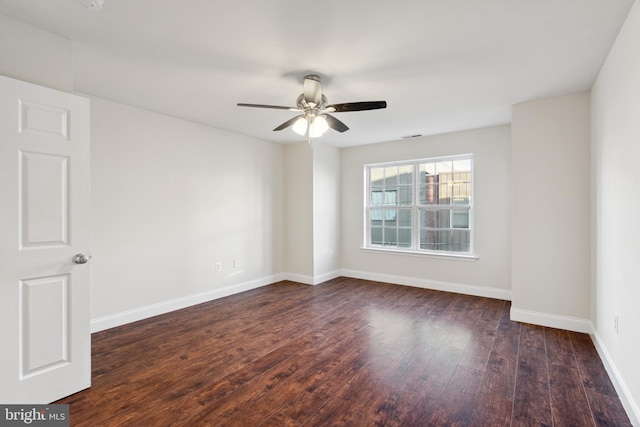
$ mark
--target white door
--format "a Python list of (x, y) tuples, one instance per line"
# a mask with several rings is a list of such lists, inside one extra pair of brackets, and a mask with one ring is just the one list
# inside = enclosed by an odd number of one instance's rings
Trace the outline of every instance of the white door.
[(90, 386), (91, 377), (90, 368), (89, 266), (82, 257), (74, 258), (77, 254), (89, 254), (90, 198), (89, 137), (89, 100), (84, 98), (0, 76), (0, 403), (46, 404)]

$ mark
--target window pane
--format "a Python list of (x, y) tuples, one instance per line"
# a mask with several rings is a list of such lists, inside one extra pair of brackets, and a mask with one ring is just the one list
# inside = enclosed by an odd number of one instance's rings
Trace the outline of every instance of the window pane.
[(370, 168), (370, 182), (372, 186), (380, 186), (384, 184), (383, 180), (384, 176), (384, 168), (378, 167), (374, 168)]
[(402, 247), (406, 248), (411, 247), (411, 229), (399, 229), (398, 232), (398, 247)]
[(451, 219), (450, 212), (449, 210), (445, 210), (443, 211), (437, 211), (437, 227), (440, 228), (450, 228), (451, 226)]
[(371, 244), (376, 245), (382, 245), (383, 241), (382, 240), (382, 228), (373, 228), (372, 226), (371, 231)]
[(370, 216), (371, 226), (373, 227), (382, 225), (383, 214), (383, 210), (381, 209), (372, 209), (370, 212)]
[(469, 229), (469, 212), (466, 210), (454, 210), (452, 213), (452, 228), (460, 228)]
[(411, 227), (412, 225), (412, 211), (409, 209), (402, 209), (398, 210), (398, 225), (401, 227)]
[(397, 224), (397, 212), (399, 212), (395, 209), (385, 209), (385, 226), (391, 226), (395, 227)]
[(446, 205), (450, 204), (451, 196), (451, 188), (448, 183), (444, 183), (439, 185), (438, 184), (437, 193), (438, 191), (437, 196), (438, 198), (436, 202), (437, 204)]
[(421, 228), (450, 228), (450, 210), (421, 210), (420, 224)]
[(397, 185), (398, 183), (398, 167), (396, 166), (392, 166), (390, 167), (385, 167), (384, 169), (385, 177), (384, 184), (388, 186), (391, 185)]
[(398, 190), (396, 189), (387, 189), (384, 193), (384, 204), (387, 205), (397, 205), (398, 194)]
[(384, 192), (382, 191), (371, 191), (370, 200), (370, 205), (373, 206), (377, 206), (382, 205), (384, 196)]
[(450, 251), (451, 237), (451, 232), (448, 230), (441, 230), (436, 232), (436, 249), (444, 251)]
[(436, 184), (429, 184), (425, 186), (425, 199), (423, 203), (426, 204), (430, 205), (434, 205), (439, 203), (439, 186)]
[(463, 198), (464, 197), (468, 197), (468, 195), (466, 191), (466, 184), (464, 183), (457, 183), (457, 182), (453, 184), (452, 189), (452, 196), (457, 199)]
[(457, 252), (470, 252), (470, 231), (466, 230), (453, 230), (452, 233), (451, 246), (450, 251)]
[(387, 246), (396, 246), (397, 244), (397, 228), (385, 227), (384, 230), (384, 245)]
[(399, 183), (402, 184), (408, 184), (412, 185), (413, 183), (413, 165), (405, 165), (399, 167)]
[(399, 204), (402, 205), (412, 205), (413, 203), (413, 187), (400, 187), (399, 190)]
[(435, 241), (436, 243), (436, 232), (433, 230), (426, 230), (422, 229), (420, 235), (420, 248), (426, 250), (435, 250), (436, 248)]

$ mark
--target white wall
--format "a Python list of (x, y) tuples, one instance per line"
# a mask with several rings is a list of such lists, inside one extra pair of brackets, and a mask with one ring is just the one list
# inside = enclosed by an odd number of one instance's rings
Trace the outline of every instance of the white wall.
[[(640, 180), (638, 173), (640, 162), (640, 5), (637, 1), (632, 8), (604, 65), (592, 90), (592, 146), (594, 175), (593, 194), (595, 201), (593, 271), (593, 284), (594, 320), (597, 339), (604, 350), (605, 357), (613, 368), (610, 372), (616, 376), (627, 399), (627, 407), (635, 414), (636, 420), (640, 420), (640, 371), (638, 363), (640, 347), (640, 246), (637, 242), (640, 237)], [(614, 331), (614, 316), (619, 316), (619, 332)]]
[(338, 276), (340, 255), (340, 150), (315, 140), (311, 146), (306, 142), (285, 146), (286, 231), (285, 235), (286, 275), (289, 279), (308, 284), (314, 285)]
[(72, 45), (70, 41), (53, 34), (46, 32), (19, 22), (0, 14), (0, 74), (24, 81), (67, 92), (71, 92), (73, 88), (72, 57)]
[[(351, 148), (342, 150), (342, 267), (345, 274), (355, 277), (360, 277), (506, 299), (510, 297), (510, 126), (498, 126), (475, 130)], [(463, 154), (474, 154), (475, 251), (478, 259), (474, 261), (417, 255), (400, 255), (362, 250), (363, 241), (364, 171), (365, 164)]]
[(324, 144), (319, 141), (313, 141), (313, 234), (314, 282), (318, 283), (339, 276), (340, 260), (340, 197), (340, 149)]
[(313, 152), (308, 143), (304, 142), (285, 146), (285, 178), (286, 212), (285, 216), (286, 232), (282, 234), (286, 242), (285, 246), (286, 270), (292, 280), (296, 280), (303, 283), (312, 284), (314, 275), (313, 240)]
[[(92, 318), (99, 329), (209, 299), (223, 294), (270, 283), (284, 268), (284, 254), (282, 238), (284, 234), (284, 155), (282, 146), (242, 136), (97, 98), (91, 98), (92, 168)], [(223, 270), (216, 273), (215, 262), (222, 262)], [(233, 259), (239, 262), (239, 268), (233, 268)]]
[(513, 107), (511, 148), (512, 214), (512, 319), (585, 332), (590, 331), (590, 190), (590, 111), (589, 94), (586, 92), (522, 103)]

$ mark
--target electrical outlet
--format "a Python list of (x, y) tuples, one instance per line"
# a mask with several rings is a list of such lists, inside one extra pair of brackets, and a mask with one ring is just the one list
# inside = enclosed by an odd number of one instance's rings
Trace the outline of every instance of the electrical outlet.
[(222, 271), (222, 263), (220, 262), (216, 262), (215, 264), (215, 268), (216, 272), (218, 272)]
[(616, 315), (614, 317), (614, 329), (616, 333), (616, 335), (619, 331), (619, 317), (620, 316)]
[(239, 268), (239, 261), (237, 260), (233, 260), (233, 268)]

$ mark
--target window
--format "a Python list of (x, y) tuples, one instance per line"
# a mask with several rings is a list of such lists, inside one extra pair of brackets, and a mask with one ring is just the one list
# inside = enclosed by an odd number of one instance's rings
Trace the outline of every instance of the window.
[(365, 166), (367, 189), (365, 214), (366, 218), (366, 240), (365, 247), (373, 249), (387, 249), (425, 253), (445, 253), (471, 255), (473, 251), (472, 240), (472, 155), (461, 156), (371, 165)]

